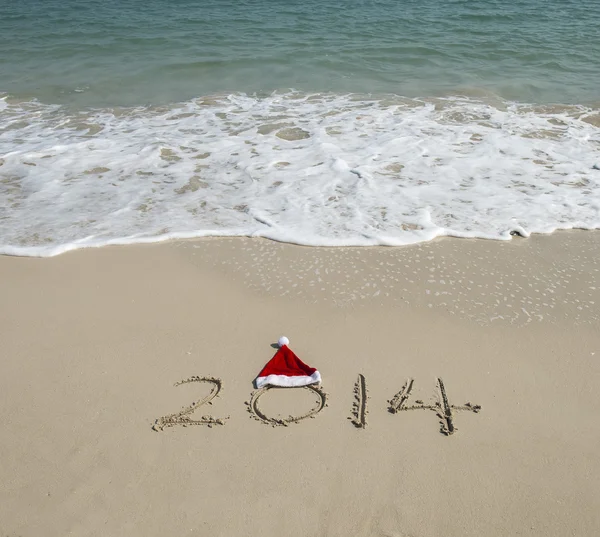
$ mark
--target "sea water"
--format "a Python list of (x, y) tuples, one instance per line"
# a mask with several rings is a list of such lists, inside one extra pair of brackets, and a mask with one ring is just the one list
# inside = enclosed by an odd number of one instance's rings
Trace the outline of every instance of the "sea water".
[(569, 228), (600, 228), (600, 2), (596, 0), (371, 0), (240, 0), (62, 0), (0, 0), (0, 254), (49, 256), (80, 247), (202, 236), (257, 236), (306, 245), (403, 245), (445, 235), (499, 239)]

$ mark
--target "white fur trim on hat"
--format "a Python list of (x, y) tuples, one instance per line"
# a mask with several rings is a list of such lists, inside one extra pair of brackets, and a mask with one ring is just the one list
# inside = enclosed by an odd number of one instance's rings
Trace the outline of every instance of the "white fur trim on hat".
[(269, 385), (283, 387), (299, 387), (321, 382), (321, 376), (319, 371), (315, 371), (311, 376), (297, 376), (275, 375), (271, 375), (264, 377), (257, 377), (256, 382), (257, 389)]

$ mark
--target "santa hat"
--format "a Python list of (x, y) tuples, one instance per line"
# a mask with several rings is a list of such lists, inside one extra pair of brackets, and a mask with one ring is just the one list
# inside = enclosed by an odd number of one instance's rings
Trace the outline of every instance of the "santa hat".
[(269, 385), (283, 387), (299, 387), (321, 382), (321, 375), (315, 368), (311, 368), (300, 360), (288, 347), (289, 341), (287, 337), (281, 337), (278, 342), (280, 348), (259, 374), (256, 380), (256, 387), (259, 388)]

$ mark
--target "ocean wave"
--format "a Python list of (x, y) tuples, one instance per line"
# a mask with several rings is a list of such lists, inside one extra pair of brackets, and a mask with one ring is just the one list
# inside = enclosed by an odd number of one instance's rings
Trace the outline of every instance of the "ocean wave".
[(516, 104), (496, 98), (451, 97), (432, 99), (411, 99), (389, 95), (376, 98), (364, 95), (310, 94), (292, 91), (261, 96), (238, 94), (210, 96), (168, 106), (71, 110), (62, 106), (0, 98), (0, 253), (10, 255), (51, 256), (78, 248), (206, 236), (255, 236), (304, 245), (333, 246), (400, 245), (426, 241), (439, 236), (472, 237), (506, 240), (514, 234), (548, 233), (557, 229), (600, 228), (600, 161), (600, 110), (588, 107)]

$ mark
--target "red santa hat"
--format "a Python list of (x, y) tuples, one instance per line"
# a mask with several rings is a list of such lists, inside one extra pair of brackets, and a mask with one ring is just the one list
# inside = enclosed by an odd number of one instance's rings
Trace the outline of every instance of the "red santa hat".
[(288, 347), (289, 341), (287, 337), (281, 337), (278, 342), (280, 348), (272, 358), (261, 371), (256, 379), (256, 387), (259, 388), (269, 385), (283, 387), (299, 387), (321, 382), (321, 374), (314, 368), (310, 367), (300, 360)]

